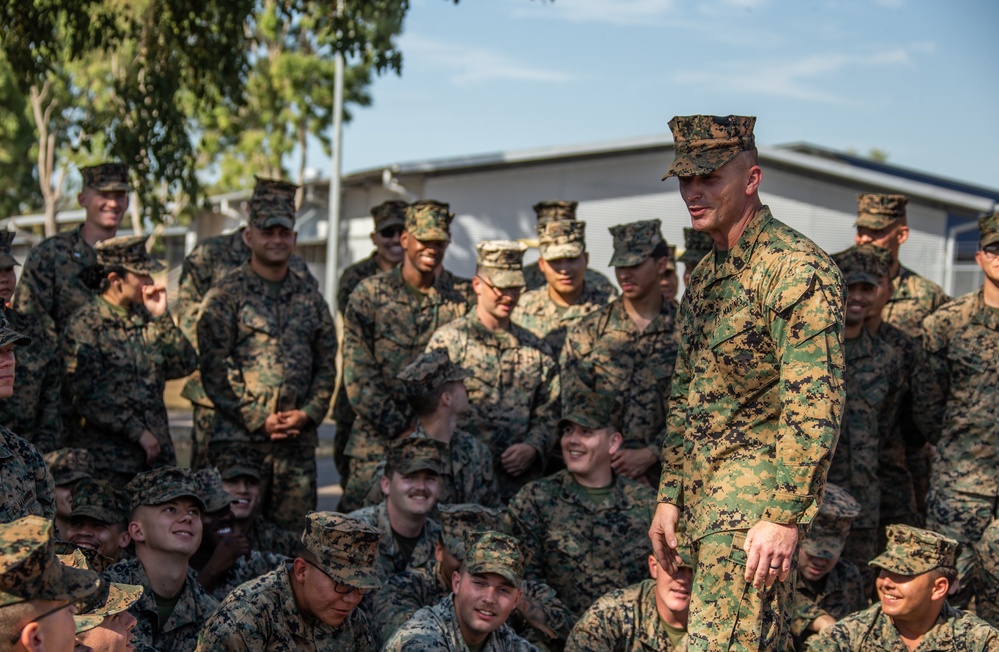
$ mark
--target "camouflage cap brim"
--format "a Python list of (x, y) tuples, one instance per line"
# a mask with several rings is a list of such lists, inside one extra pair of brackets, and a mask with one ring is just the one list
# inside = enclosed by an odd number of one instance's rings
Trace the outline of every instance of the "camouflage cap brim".
[[(123, 518), (122, 514), (117, 514), (109, 508), (96, 505), (83, 505), (78, 507), (74, 506), (70, 514), (70, 519), (75, 518), (84, 517), (93, 519), (107, 525), (111, 525), (122, 522)], [(127, 514), (123, 516), (127, 519)]]
[(693, 151), (681, 154), (677, 152), (673, 161), (661, 180), (665, 180), (671, 177), (681, 177), (702, 176), (713, 172), (722, 167), (733, 159), (745, 149), (738, 147)]
[(584, 243), (566, 243), (566, 244), (543, 246), (540, 247), (540, 256), (546, 260), (554, 260), (576, 258), (584, 253)]
[(840, 556), (845, 546), (845, 538), (834, 536), (830, 536), (812, 535), (810, 532), (801, 543), (801, 549), (812, 557), (824, 559), (834, 559)]
[(875, 286), (879, 286), (880, 279), (872, 274), (862, 271), (851, 271), (850, 273), (844, 275), (844, 279), (848, 286), (856, 283), (868, 283)]
[(289, 217), (276, 215), (272, 215), (261, 219), (254, 220), (253, 224), (256, 228), (261, 230), (279, 226), (293, 230), (295, 226), (295, 220)]
[(9, 252), (0, 252), (0, 269), (4, 269), (9, 268), (20, 265), (19, 261)]
[(12, 328), (0, 326), (0, 348), (6, 347), (10, 345), (21, 346), (26, 346), (31, 343), (31, 339), (28, 337), (12, 329)]
[(450, 469), (446, 468), (441, 461), (424, 458), (415, 458), (413, 459), (407, 459), (398, 463), (394, 470), (403, 475), (406, 475), (420, 471), (432, 471), (440, 475), (444, 475), (449, 473)]
[(876, 231), (880, 231), (898, 223), (897, 219), (890, 216), (883, 215), (863, 214), (854, 223), (854, 228), (866, 228)]
[(329, 575), (341, 583), (355, 588), (371, 590), (381, 588), (382, 586), (382, 581), (377, 571), (373, 569), (343, 568), (332, 568), (328, 565), (324, 569)]
[(103, 603), (93, 608), (88, 615), (95, 615), (102, 618), (120, 613), (126, 611), (142, 597), (144, 590), (143, 586), (120, 583), (110, 583), (108, 590), (107, 596)]
[(990, 214), (982, 215), (978, 221), (981, 246), (987, 246), (999, 242), (999, 211)]
[(517, 288), (522, 288), (526, 286), (526, 280), (522, 270), (510, 270), (481, 267), (479, 272), (481, 276), (485, 276), (495, 287), (500, 289)]
[(89, 615), (74, 615), (75, 634), (78, 635), (98, 627), (104, 620), (105, 616)]
[(136, 263), (128, 263), (122, 264), (122, 268), (137, 275), (151, 275), (159, 272), (167, 268), (158, 260), (150, 258), (148, 262)]
[(984, 247), (999, 242), (999, 232), (983, 236), (981, 239), (981, 245)]
[(242, 476), (247, 476), (255, 479), (259, 481), (262, 477), (259, 468), (255, 468), (248, 465), (234, 464), (220, 471), (223, 481), (229, 481)]
[(615, 251), (609, 263), (609, 267), (632, 267), (641, 264), (651, 256), (654, 249), (650, 246), (646, 252), (644, 248), (639, 251)]
[(870, 566), (878, 567), (891, 572), (906, 576), (912, 576), (921, 574), (935, 569), (940, 565), (930, 560), (921, 560), (911, 559), (907, 556), (894, 554), (888, 551), (879, 555), (869, 562)]
[(450, 233), (446, 230), (434, 226), (426, 225), (422, 225), (415, 228), (409, 229), (408, 232), (411, 236), (421, 241), (428, 241), (451, 242)]

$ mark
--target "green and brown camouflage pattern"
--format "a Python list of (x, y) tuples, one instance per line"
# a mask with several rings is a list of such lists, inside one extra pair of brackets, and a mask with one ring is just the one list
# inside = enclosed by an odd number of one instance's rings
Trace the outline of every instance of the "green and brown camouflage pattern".
[(12, 249), (12, 242), (16, 236), (16, 232), (10, 230), (6, 227), (0, 231), (0, 269), (5, 269), (20, 265), (19, 261), (13, 256)]
[(76, 601), (95, 593), (101, 586), (101, 578), (96, 572), (64, 566), (56, 557), (54, 525), (50, 519), (39, 516), (28, 516), (0, 525), (0, 608), (19, 603), (34, 600), (63, 600)]
[(567, 639), (565, 652), (604, 652), (611, 650), (618, 652), (678, 652), (678, 647), (672, 644), (657, 607), (656, 596), (656, 579), (645, 579), (639, 583), (613, 590), (597, 599), (579, 618)]
[(431, 200), (419, 200), (406, 207), (405, 229), (411, 236), (423, 241), (436, 241), (451, 242), (450, 225), (454, 217), (447, 203)]
[(980, 243), (982, 247), (999, 242), (999, 210), (990, 214), (981, 216), (978, 221), (980, 233)]
[(684, 250), (678, 260), (688, 265), (695, 265), (701, 261), (713, 248), (714, 242), (709, 234), (705, 232), (695, 230), (691, 227), (683, 227), (684, 241)]
[(536, 203), (532, 208), (536, 214), (538, 235), (540, 236), (542, 231), (542, 227), (548, 223), (560, 221), (571, 221), (576, 219), (576, 212), (578, 205), (578, 201), (570, 200), (549, 200)]
[(978, 543), (974, 547), (978, 564), (979, 591), (976, 593), (975, 600), (976, 613), (984, 620), (994, 627), (999, 627), (999, 518), (986, 529)]
[(19, 346), (28, 346), (31, 342), (30, 338), (16, 331), (12, 328), (7, 316), (5, 307), (0, 307), (0, 348), (8, 347), (12, 345)]
[(571, 391), (567, 389), (562, 392), (562, 418), (558, 423), (558, 432), (562, 434), (571, 423), (575, 423), (589, 429), (611, 428), (612, 432), (619, 432), (623, 405), (618, 394), (607, 394), (574, 387)]
[(222, 485), (223, 479), (217, 467), (207, 467), (194, 472), (194, 480), (197, 485), (200, 497), (205, 506), (205, 511), (209, 513), (216, 512), (224, 509), (235, 501), (234, 497), (225, 490)]
[(105, 192), (126, 191), (130, 190), (128, 178), (129, 168), (125, 163), (105, 163), (81, 168), (80, 171), (84, 186)]
[(262, 480), (262, 472), (265, 462), (265, 455), (260, 451), (253, 448), (246, 447), (227, 449), (221, 454), (213, 458), (213, 462), (220, 473), (222, 481), (229, 481), (241, 476), (247, 476), (258, 480)]
[(23, 314), (11, 307), (5, 307), (5, 315), (13, 330), (30, 338), (31, 343), (16, 350), (16, 388), (13, 395), (0, 403), (0, 423), (15, 433), (20, 433), (43, 454), (59, 448), (64, 440), (63, 421), (61, 410), (63, 375), (63, 358), (54, 334), (46, 330), (41, 320), (32, 315)]
[(139, 473), (131, 480), (125, 488), (130, 497), (130, 511), (142, 505), (155, 506), (183, 497), (193, 499), (201, 509), (205, 507), (194, 472), (190, 469), (173, 466), (167, 466)]
[(726, 164), (741, 152), (754, 150), (756, 146), (753, 131), (756, 120), (755, 116), (723, 116), (693, 115), (691, 116), (675, 116), (670, 120), (669, 125), (673, 135), (675, 157), (663, 179), (675, 176), (682, 177), (705, 175), (716, 170)]
[(54, 520), (56, 513), (55, 491), (52, 477), (40, 453), (31, 443), (0, 425), (0, 522), (10, 522), (29, 515), (43, 516)]
[(477, 274), (488, 279), (491, 284), (500, 289), (515, 288), (523, 288), (526, 284), (522, 270), (523, 256), (528, 247), (521, 242), (501, 240), (489, 240), (480, 242), (476, 245), (477, 261)]
[(883, 319), (911, 336), (918, 338), (922, 336), (922, 321), (928, 316), (950, 300), (950, 298), (939, 285), (919, 275), (899, 264), (898, 274), (892, 279), (893, 293), (882, 312)]
[(404, 226), (406, 218), (406, 208), (409, 204), (402, 200), (388, 200), (371, 208), (370, 212), (374, 220), (374, 227), (375, 231), (380, 231), (393, 226)]
[(491, 573), (500, 575), (519, 588), (524, 578), (527, 566), (532, 556), (531, 550), (524, 546), (520, 540), (513, 536), (494, 530), (482, 532), (466, 532), (464, 542), (465, 552), (462, 569), (472, 575)]
[(386, 460), (386, 471), (391, 470), (403, 475), (407, 475), (422, 470), (432, 471), (441, 476), (450, 472), (449, 453), (447, 444), (430, 438), (417, 438), (407, 437), (392, 441), (387, 445)]
[[(100, 589), (77, 603), (77, 612), (74, 616), (77, 634), (94, 628), (101, 624), (105, 617), (117, 614), (127, 610), (141, 598), (144, 590), (142, 586), (109, 582), (102, 582)], [(65, 565), (73, 568), (87, 570), (95, 570), (90, 563), (82, 549), (75, 549), (69, 554), (59, 556), (60, 561)]]
[(311, 512), (307, 517), (301, 541), (316, 558), (326, 573), (342, 584), (361, 589), (376, 589), (382, 585), (377, 568), (378, 544), (383, 534), (381, 530), (351, 516), (333, 512)]
[(862, 512), (861, 504), (846, 490), (831, 482), (827, 482), (823, 500), (808, 532), (799, 546), (810, 556), (830, 559), (836, 558), (841, 554), (854, 519)]
[(889, 276), (891, 259), (889, 251), (871, 244), (852, 245), (849, 249), (831, 255), (839, 268), (847, 285), (862, 282), (877, 286), (880, 282), (880, 278)]
[(439, 524), (431, 518), (425, 518), (421, 531), (409, 551), (403, 550), (394, 534), (388, 512), (387, 503), (383, 502), (352, 511), (349, 516), (369, 525), (383, 533), (377, 547), (377, 568), (382, 581), (407, 569), (420, 568), (434, 558), (436, 544), (442, 535)]
[(857, 196), (858, 208), (858, 217), (854, 226), (860, 228), (866, 228), (879, 231), (895, 224), (906, 218), (906, 207), (909, 197), (899, 194), (863, 193)]
[(814, 633), (807, 629), (810, 624), (822, 615), (828, 615), (838, 620), (852, 613), (865, 609), (869, 602), (860, 570), (851, 560), (841, 558), (825, 576), (814, 582), (807, 579), (799, 572), (796, 577), (794, 595), (791, 613), (791, 634), (795, 643), (795, 650), (804, 650), (804, 641)]
[(116, 267), (121, 267), (130, 272), (141, 275), (150, 275), (165, 269), (164, 265), (150, 256), (147, 247), (148, 236), (134, 235), (130, 236), (119, 236), (98, 242), (95, 247), (99, 264), (105, 268)]
[(665, 241), (661, 233), (661, 223), (660, 219), (655, 219), (624, 224), (608, 227), (613, 239), (614, 252), (609, 263), (610, 267), (629, 267), (639, 265), (651, 256), (657, 245)]
[(561, 306), (552, 299), (548, 286), (543, 283), (541, 287), (527, 291), (521, 295), (511, 316), (512, 321), (542, 339), (548, 344), (557, 359), (564, 346), (568, 331), (583, 318), (611, 302), (617, 294), (616, 288), (606, 289), (610, 286), (609, 282), (601, 284), (590, 282), (588, 276), (584, 283), (583, 291), (574, 304), (567, 306)]
[(93, 463), (93, 457), (88, 450), (80, 448), (62, 448), (45, 454), (44, 459), (52, 476), (55, 486), (66, 486), (85, 478), (92, 478), (96, 472)]
[(125, 491), (109, 481), (103, 479), (85, 478), (75, 484), (72, 489), (72, 510), (68, 518), (83, 517), (88, 517), (109, 525), (125, 523), (129, 517), (130, 505), (129, 495)]
[(294, 228), (297, 212), (294, 198), (300, 186), (283, 180), (255, 177), (256, 181), (254, 191), (249, 203), (249, 224), (258, 229), (265, 229), (275, 226), (280, 226), (290, 229)]
[(539, 247), (541, 258), (548, 260), (554, 260), (578, 257), (586, 252), (586, 243), (585, 236), (586, 222), (574, 220), (570, 221), (552, 221), (538, 226)]
[(472, 503), (438, 504), (440, 526), (442, 531), (442, 539), (448, 551), (459, 561), (465, 559), (465, 544), (466, 536), (472, 533), (494, 530), (499, 530), (502, 522), (502, 510)]
[(913, 576), (943, 567), (955, 568), (958, 542), (937, 532), (902, 524), (893, 524), (886, 528), (886, 547), (883, 553), (870, 562), (871, 565), (902, 575)]
[(448, 383), (464, 380), (472, 375), (470, 371), (455, 364), (449, 358), (447, 348), (435, 348), (422, 353), (418, 358), (408, 365), (397, 375), (398, 379), (404, 383), (407, 394), (413, 396), (424, 396), (432, 393)]
[[(448, 595), (432, 606), (421, 608), (393, 634), (382, 649), (382, 652), (466, 652), (469, 648), (464, 639), (454, 602), (454, 595)], [(489, 633), (482, 643), (481, 652), (538, 652), (538, 648), (516, 634), (508, 624), (504, 624)]]

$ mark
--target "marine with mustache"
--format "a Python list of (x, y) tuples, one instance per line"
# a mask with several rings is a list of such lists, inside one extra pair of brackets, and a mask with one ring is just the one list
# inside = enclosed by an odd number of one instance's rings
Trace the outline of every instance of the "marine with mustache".
[(488, 446), (493, 457), (501, 502), (505, 502), (524, 484), (541, 476), (555, 442), (555, 428), (559, 415), (560, 386), (557, 365), (550, 348), (543, 340), (510, 320), (524, 286), (522, 260), (526, 246), (519, 242), (496, 240), (476, 244), (477, 268), (471, 283), (478, 299), (473, 312), (438, 329), (426, 349), (445, 348), (451, 361), (472, 373), (465, 383), (472, 408), (460, 426)]
[(251, 202), (246, 242), (251, 252), (249, 261), (220, 280), (205, 297), (198, 325), (199, 361), (204, 387), (216, 410), (210, 441), (210, 458), (231, 449), (254, 448), (264, 454), (263, 483), (263, 512), (284, 528), (298, 531), (303, 527), (306, 514), (315, 508), (317, 499), (316, 468), (317, 429), (326, 417), (335, 388), (337, 337), (329, 307), (314, 285), (291, 270), (290, 261), (296, 241), (294, 197), (277, 190), (256, 195)]
[(382, 503), (354, 511), (350, 515), (379, 529), (383, 533), (378, 547), (378, 566), (383, 579), (410, 568), (420, 568), (434, 557), (434, 546), (440, 535), (440, 525), (430, 517), (437, 503), (441, 476), (449, 471), (447, 464), (448, 446), (434, 439), (408, 437), (388, 443), (384, 473), (381, 479), (381, 488), (385, 499)]
[(235, 499), (223, 487), (221, 476), (217, 468), (211, 467), (196, 471), (195, 477), (205, 508), (201, 513), (202, 529), (202, 538), (200, 546), (190, 561), (190, 565), (198, 574), (198, 581), (212, 596), (221, 601), (237, 586), (270, 572), (287, 561), (287, 557), (253, 549), (248, 538), (234, 528), (235, 518), (231, 506)]
[(383, 648), (383, 652), (463, 652), (474, 649), (483, 652), (537, 652), (537, 648), (516, 634), (507, 623), (521, 597), (525, 568), (532, 553), (515, 537), (494, 530), (467, 535), (465, 542), (466, 555), (461, 569), (453, 572), (451, 580), (452, 593), (433, 606), (420, 609), (392, 636)]
[[(601, 285), (587, 281), (589, 256), (586, 250), (585, 235), (586, 223), (581, 221), (552, 219), (542, 222), (539, 218), (538, 229), (540, 256), (538, 266), (546, 281), (541, 287), (527, 291), (520, 297), (512, 316), (513, 321), (547, 342), (557, 360), (563, 345), (567, 330), (580, 319), (605, 305), (618, 294), (608, 281)], [(575, 202), (545, 202), (535, 207), (564, 204), (575, 204)]]
[[(364, 279), (392, 269), (402, 262), (405, 252), (401, 244), (401, 235), (404, 228), (407, 202), (400, 200), (387, 200), (370, 209), (375, 229), (369, 234), (375, 249), (368, 257), (347, 267), (340, 276), (337, 292), (337, 308), (342, 316), (346, 309), (350, 295), (358, 284)], [(349, 476), (349, 465), (345, 450), (356, 415), (350, 404), (342, 378), (334, 402), (332, 416), (336, 424), (333, 455), (342, 488), (346, 486)]]
[(406, 207), (405, 228), (399, 239), (405, 253), (402, 264), (389, 271), (361, 281), (352, 293), (344, 311), (343, 380), (353, 410), (357, 414), (345, 452), (349, 459), (350, 475), (338, 508), (343, 512), (361, 506), (378, 463), (384, 459), (386, 443), (411, 433), (413, 417), (399, 373), (423, 352), (432, 335), (439, 327), (466, 314), (468, 307), (467, 299), (448, 279), (436, 273), (451, 239), (450, 226), (454, 216), (447, 204), (431, 200), (420, 200)]
[(652, 485), (658, 481), (666, 417), (666, 406), (678, 348), (675, 323), (676, 309), (663, 297), (661, 281), (669, 262), (669, 248), (661, 233), (659, 219), (611, 226), (614, 252), (610, 262), (622, 290), (622, 297), (580, 320), (569, 332), (561, 359), (562, 382), (566, 392), (595, 392), (608, 395), (618, 394), (623, 398), (620, 429), (623, 439), (613, 458), (613, 469), (620, 475)]
[(133, 631), (133, 642), (151, 647), (161, 652), (189, 652), (194, 649), (201, 627), (218, 605), (218, 601), (204, 590), (188, 563), (199, 547), (202, 536), (201, 512), (205, 508), (192, 471), (176, 467), (162, 467), (140, 473), (127, 485), (131, 508), (129, 534), (134, 544), (135, 558), (116, 563), (105, 571), (104, 576), (108, 581), (143, 586), (143, 596), (128, 609), (138, 622)]
[[(582, 614), (597, 598), (611, 590), (639, 582), (648, 576), (648, 544), (643, 536), (655, 507), (655, 492), (651, 487), (614, 473), (611, 459), (624, 440), (620, 431), (621, 402), (617, 397), (589, 392), (574, 392), (563, 396), (563, 418), (558, 424), (566, 469), (528, 484), (515, 495), (508, 505), (505, 518), (506, 528), (535, 553), (526, 569), (526, 578), (548, 584), (555, 589), (560, 600), (576, 614)], [(580, 582), (580, 569), (586, 569), (586, 581)]]
[[(862, 511), (853, 522), (843, 555), (861, 569), (866, 596), (872, 595), (876, 574), (867, 563), (878, 554), (882, 535), (881, 524), (882, 507), (890, 507), (893, 513), (908, 512), (908, 520), (915, 518), (915, 501), (911, 477), (905, 466), (905, 451), (897, 421), (901, 396), (907, 386), (901, 354), (865, 327), (866, 318), (878, 293), (881, 281), (888, 276), (887, 260), (882, 251), (872, 245), (856, 245), (833, 256), (847, 284), (844, 341), (846, 398), (839, 437), (826, 480), (837, 484), (861, 502)], [(898, 502), (901, 495), (904, 509), (900, 510), (892, 501)]]

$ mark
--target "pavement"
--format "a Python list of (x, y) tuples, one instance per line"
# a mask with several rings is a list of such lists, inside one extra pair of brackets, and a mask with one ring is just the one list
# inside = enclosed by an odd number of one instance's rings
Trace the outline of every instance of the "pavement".
[[(332, 460), (333, 440), (336, 429), (335, 423), (326, 421), (319, 428), (319, 446), (317, 450), (318, 500), (317, 510), (322, 511), (335, 511), (342, 493), (342, 489), (339, 484), (339, 475)], [(192, 416), (190, 411), (168, 410), (170, 428), (180, 466), (190, 466), (190, 434), (192, 426)]]

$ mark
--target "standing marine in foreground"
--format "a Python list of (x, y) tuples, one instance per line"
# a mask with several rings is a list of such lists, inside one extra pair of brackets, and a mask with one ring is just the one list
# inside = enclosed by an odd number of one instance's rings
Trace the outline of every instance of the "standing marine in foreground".
[[(695, 268), (680, 308), (681, 345), (671, 392), (658, 507), (649, 532), (659, 563), (669, 570), (676, 565), (678, 536), (685, 537), (692, 547), (694, 579), (688, 628), (688, 650), (778, 650), (787, 645), (798, 530), (815, 516), (839, 431), (844, 399), (843, 317), (845, 288), (842, 276), (827, 255), (810, 240), (776, 220), (758, 196), (762, 177), (753, 132), (755, 117), (677, 116), (671, 122), (677, 154), (666, 176), (679, 176), (680, 190), (695, 229), (711, 234), (715, 248)], [(686, 530), (677, 533), (681, 509)]]

